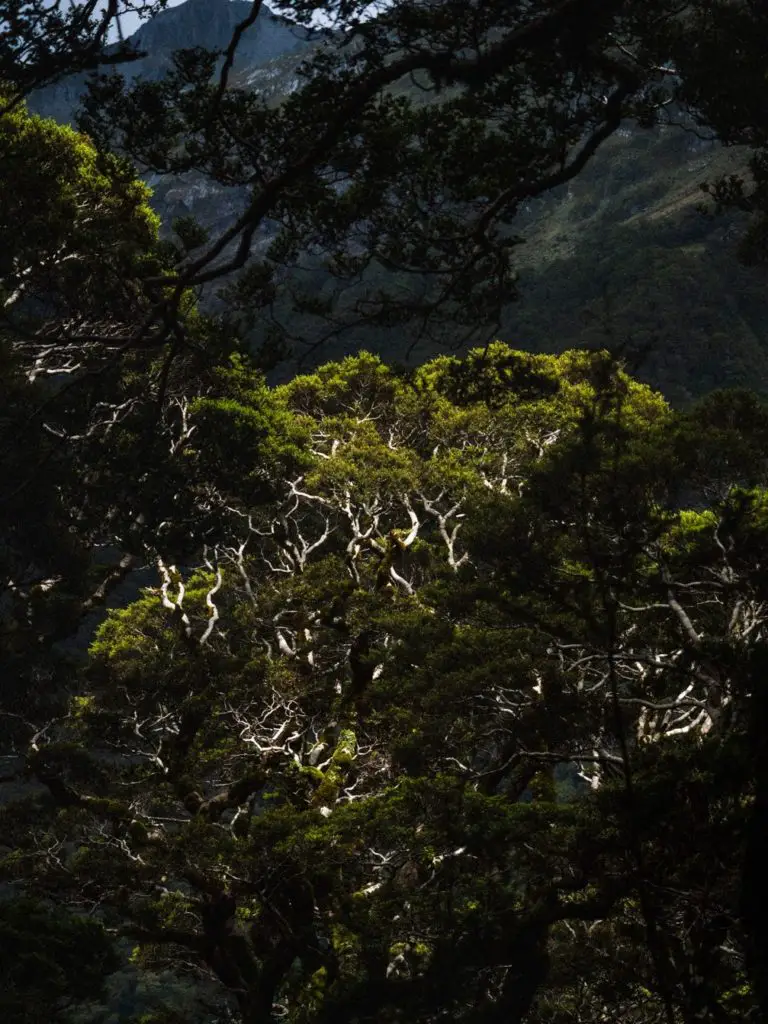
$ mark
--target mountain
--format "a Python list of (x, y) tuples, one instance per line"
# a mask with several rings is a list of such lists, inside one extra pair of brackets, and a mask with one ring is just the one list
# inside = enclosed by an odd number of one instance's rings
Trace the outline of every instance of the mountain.
[[(167, 9), (142, 25), (129, 40), (137, 50), (146, 51), (148, 57), (130, 66), (134, 75), (150, 78), (160, 77), (170, 66), (172, 53), (178, 49), (202, 46), (212, 50), (224, 50), (228, 45), (235, 27), (246, 18), (252, 8), (249, 0), (188, 0), (183, 4)], [(239, 43), (233, 71), (261, 66), (284, 55), (304, 51), (325, 34), (308, 30), (274, 14), (266, 7), (262, 7), (255, 24), (245, 31)]]
[(707, 209), (701, 183), (744, 170), (748, 154), (741, 147), (727, 147), (673, 127), (644, 130), (627, 127), (606, 142), (593, 162), (569, 185), (548, 194), (522, 214), (515, 228), (527, 241), (517, 250), (521, 301), (506, 308), (499, 334), (517, 347), (537, 351), (560, 351), (579, 345), (616, 348), (625, 353), (634, 374), (663, 391), (668, 399), (679, 405), (719, 387), (747, 386), (768, 395), (768, 302), (765, 268), (741, 264), (737, 249), (746, 224), (745, 214), (714, 214)]
[[(127, 79), (140, 78), (157, 80), (170, 68), (172, 54), (179, 49), (202, 47), (211, 50), (225, 50), (231, 38), (233, 30), (251, 11), (251, 3), (247, 0), (187, 0), (183, 4), (164, 10), (142, 25), (127, 41), (132, 48), (147, 56), (122, 66), (121, 71)], [(328, 34), (322, 30), (309, 30), (275, 14), (263, 5), (256, 22), (244, 32), (239, 44), (233, 69), (234, 73), (250, 72), (286, 55), (301, 55)], [(76, 74), (35, 93), (30, 99), (29, 106), (34, 112), (64, 122), (71, 122), (85, 88), (85, 76)]]
[[(581, 345), (614, 346), (627, 354), (631, 370), (679, 404), (719, 386), (747, 385), (768, 394), (768, 304), (764, 271), (739, 264), (736, 251), (743, 223), (738, 215), (714, 216), (701, 212), (701, 182), (745, 169), (745, 151), (700, 138), (690, 123), (680, 128), (641, 129), (628, 124), (603, 145), (594, 159), (572, 183), (541, 198), (522, 212), (515, 227), (527, 242), (517, 250), (520, 272), (520, 300), (506, 309), (498, 334), (512, 345), (534, 351), (558, 351)], [(189, 0), (144, 24), (129, 40), (148, 55), (130, 67), (131, 75), (160, 76), (167, 67), (176, 48), (199, 46), (222, 48), (251, 5), (243, 0)], [(236, 85), (260, 91), (270, 103), (277, 103), (297, 86), (296, 66), (328, 33), (306, 31), (263, 8), (257, 22), (244, 36), (234, 71)], [(175, 217), (191, 215), (214, 232), (228, 225), (247, 200), (245, 189), (225, 188), (194, 174), (179, 178), (150, 176), (155, 206), (167, 228)], [(332, 359), (364, 345), (394, 359), (402, 358), (408, 338), (380, 329), (346, 335), (318, 350), (314, 359)], [(33, 97), (31, 108), (70, 121), (83, 85), (82, 79), (67, 80)], [(402, 82), (395, 88), (423, 103), (423, 94)], [(417, 359), (434, 353), (421, 348)]]

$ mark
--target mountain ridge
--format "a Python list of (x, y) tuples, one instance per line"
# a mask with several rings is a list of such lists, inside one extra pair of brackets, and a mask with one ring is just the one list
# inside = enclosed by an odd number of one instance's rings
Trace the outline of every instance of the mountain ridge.
[[(216, 51), (225, 50), (237, 25), (243, 21), (252, 8), (249, 0), (187, 0), (181, 4), (164, 10), (142, 24), (124, 42), (147, 55), (119, 66), (120, 73), (129, 81), (139, 79), (158, 80), (171, 68), (173, 52), (198, 47)], [(301, 54), (329, 35), (326, 29), (309, 29), (276, 14), (263, 4), (255, 23), (243, 31), (235, 57), (233, 73), (251, 72), (283, 56)], [(29, 109), (34, 113), (54, 119), (62, 123), (71, 123), (87, 86), (87, 75), (80, 74), (67, 77), (32, 94), (28, 102)], [(112, 44), (108, 51), (115, 52), (120, 44)]]
[[(643, 356), (632, 370), (678, 404), (721, 385), (746, 385), (768, 394), (768, 303), (761, 271), (740, 266), (735, 253), (743, 218), (735, 214), (712, 218), (700, 212), (700, 182), (745, 169), (746, 151), (701, 139), (679, 127), (640, 128), (629, 122), (603, 144), (585, 170), (569, 185), (539, 198), (520, 214), (518, 224), (529, 244), (519, 250), (521, 298), (505, 310), (498, 334), (514, 346), (541, 353), (582, 345), (611, 346)], [(329, 32), (321, 30), (297, 38), (297, 27), (263, 7), (256, 24), (244, 35), (231, 80), (240, 87), (257, 90), (271, 104), (276, 104), (297, 87), (296, 65)], [(247, 0), (189, 0), (143, 24), (131, 38), (149, 50), (144, 66), (154, 78), (160, 75), (177, 46), (226, 46), (232, 28), (251, 7)], [(193, 216), (215, 235), (243, 210), (249, 190), (219, 186), (196, 173), (179, 177), (150, 175), (147, 179), (154, 191), (153, 203), (168, 233), (174, 217)], [(330, 360), (365, 346), (389, 358), (400, 358), (408, 343), (400, 337), (399, 346), (385, 331), (368, 330), (324, 347), (317, 358)], [(70, 92), (30, 106), (35, 112), (53, 114), (59, 121), (72, 119), (74, 84), (64, 82), (54, 88)], [(268, 241), (268, 231), (255, 238), (257, 248)], [(395, 91), (408, 93), (408, 84), (398, 83)], [(435, 353), (419, 351), (420, 359)]]
[[(252, 4), (246, 0), (187, 0), (183, 4), (168, 8), (142, 24), (128, 40), (138, 49), (147, 51), (148, 57), (127, 68), (149, 77), (157, 77), (170, 67), (170, 56), (175, 50), (200, 46), (213, 50), (225, 50), (235, 29), (250, 13)], [(242, 34), (235, 57), (233, 70), (262, 65), (286, 54), (300, 51), (324, 37), (324, 31), (308, 29), (278, 15), (265, 5), (261, 9), (255, 23)]]

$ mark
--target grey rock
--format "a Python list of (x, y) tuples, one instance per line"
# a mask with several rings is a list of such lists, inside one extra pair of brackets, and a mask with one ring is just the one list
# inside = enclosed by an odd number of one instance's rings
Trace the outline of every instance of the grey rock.
[[(158, 80), (172, 67), (172, 54), (178, 50), (199, 47), (214, 51), (224, 51), (229, 44), (235, 27), (247, 17), (252, 5), (246, 0), (187, 0), (187, 2), (165, 10), (143, 24), (127, 41), (135, 50), (147, 54), (143, 58), (121, 65), (120, 70), (126, 79)], [(235, 74), (243, 72), (250, 74), (272, 61), (288, 55), (300, 55), (328, 35), (324, 30), (309, 30), (275, 14), (263, 5), (255, 23), (246, 30), (240, 40), (233, 68)], [(71, 123), (74, 119), (82, 96), (86, 90), (86, 75), (73, 75), (36, 92), (29, 98), (28, 106), (35, 113), (53, 118), (61, 123)]]
[[(251, 10), (251, 4), (245, 0), (188, 0), (184, 4), (165, 10), (139, 28), (129, 40), (138, 50), (146, 51), (147, 57), (127, 67), (132, 77), (159, 78), (170, 68), (172, 54), (176, 50), (201, 46), (211, 50), (225, 50), (237, 25), (245, 19)], [(247, 29), (239, 42), (234, 67), (235, 71), (259, 67), (281, 56), (305, 50), (323, 34), (308, 30), (274, 14), (263, 6), (255, 23)]]

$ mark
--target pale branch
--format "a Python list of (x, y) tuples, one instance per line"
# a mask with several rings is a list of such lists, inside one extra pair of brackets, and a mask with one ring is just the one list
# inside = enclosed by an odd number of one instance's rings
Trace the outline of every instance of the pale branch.
[(457, 573), (461, 566), (469, 561), (469, 555), (467, 551), (457, 559), (455, 552), (455, 545), (462, 522), (458, 521), (449, 526), (449, 522), (453, 516), (457, 520), (463, 519), (465, 514), (459, 510), (464, 506), (461, 500), (453, 504), (446, 512), (442, 512), (437, 508), (437, 504), (443, 497), (442, 493), (434, 500), (429, 499), (420, 491), (419, 497), (426, 512), (437, 520), (438, 529), (447, 549), (449, 566)]
[(672, 588), (670, 586), (667, 597), (668, 603), (670, 608), (676, 616), (684, 632), (691, 644), (697, 648), (700, 644), (701, 638), (687, 613), (677, 599)]
[(116, 566), (108, 572), (99, 585), (81, 605), (81, 612), (85, 612), (105, 602), (114, 588), (124, 581), (137, 566), (138, 560), (133, 554), (124, 554)]
[(254, 705), (249, 705), (241, 710), (228, 703), (221, 714), (229, 718), (238, 731), (239, 740), (254, 748), (260, 755), (271, 754), (284, 754), (289, 760), (295, 760), (293, 745), (305, 735), (309, 727), (306, 716), (297, 702), (282, 696), (273, 689), (268, 705), (254, 712)]
[[(170, 611), (174, 620), (179, 622), (187, 639), (191, 640), (193, 636), (192, 625), (188, 615), (182, 606), (185, 593), (185, 586), (180, 572), (173, 566), (166, 566), (159, 554), (156, 561), (161, 580), (161, 599), (163, 607)], [(177, 595), (175, 599), (170, 598), (168, 592), (174, 581), (177, 586)]]
[(316, 502), (322, 505), (328, 506), (332, 505), (330, 500), (319, 495), (314, 495), (299, 489), (299, 485), (303, 483), (305, 477), (301, 476), (292, 481), (286, 480), (284, 481), (290, 490), (290, 494), (298, 498), (303, 498), (311, 502)]
[[(213, 631), (220, 616), (218, 608), (212, 599), (220, 589), (223, 581), (223, 576), (220, 567), (216, 564), (215, 572), (216, 574), (215, 581), (213, 585), (206, 594), (206, 606), (209, 611), (208, 621), (205, 629), (199, 641), (200, 646), (207, 643)], [(213, 572), (213, 566), (206, 560), (206, 563)]]
[(408, 495), (403, 495), (403, 503), (409, 516), (411, 523), (411, 528), (408, 534), (402, 540), (403, 547), (407, 549), (414, 543), (418, 536), (419, 530), (421, 525), (419, 519), (414, 510)]
[(248, 541), (248, 537), (236, 548), (223, 548), (223, 555), (236, 566), (239, 575), (243, 582), (244, 589), (253, 608), (257, 607), (257, 599), (253, 589), (250, 577), (245, 566), (245, 551)]
[(170, 444), (170, 453), (172, 456), (178, 454), (186, 445), (198, 427), (189, 423), (189, 403), (187, 398), (174, 398), (171, 403), (171, 408), (177, 410), (179, 415), (179, 430), (177, 438), (171, 437)]

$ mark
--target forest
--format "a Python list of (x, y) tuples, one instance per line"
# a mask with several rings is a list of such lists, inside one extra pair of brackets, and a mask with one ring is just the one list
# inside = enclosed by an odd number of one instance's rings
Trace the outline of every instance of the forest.
[[(720, 1024), (768, 1021), (768, 904), (760, 893), (768, 847), (768, 403), (760, 374), (731, 389), (712, 367), (742, 359), (724, 316), (715, 335), (685, 287), (727, 275), (755, 322), (768, 323), (768, 8), (754, 0), (300, 0), (234, 2), (230, 40), (217, 49), (181, 48), (155, 78), (129, 73), (144, 58), (128, 31), (173, 9), (163, 0), (1, 0), (0, 22), (0, 1018), (12, 1024)], [(636, 236), (589, 222), (579, 277), (564, 273), (534, 326), (524, 301), (543, 279), (525, 272), (525, 231), (540, 246), (546, 229), (527, 218), (532, 205), (573, 186), (586, 209), (594, 159), (623, 131), (658, 131), (699, 133), (726, 155), (689, 215), (732, 224), (737, 244), (670, 255), (648, 221)], [(211, 227), (188, 216), (163, 221), (148, 184), (174, 174), (246, 196)], [(303, 33), (295, 85), (279, 96), (249, 85), (237, 55), (268, 31)], [(633, 273), (617, 293), (619, 334), (579, 333), (566, 312), (569, 294), (595, 295), (617, 259)], [(74, 127), (34, 113), (37, 96), (77, 75), (87, 89)], [(668, 368), (690, 345), (700, 378), (683, 386)], [(642, 289), (651, 256), (669, 277), (662, 299)], [(509, 327), (517, 304), (537, 343), (529, 351)]]

